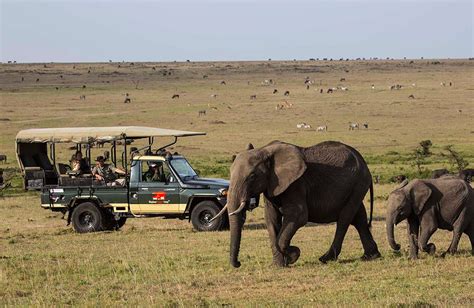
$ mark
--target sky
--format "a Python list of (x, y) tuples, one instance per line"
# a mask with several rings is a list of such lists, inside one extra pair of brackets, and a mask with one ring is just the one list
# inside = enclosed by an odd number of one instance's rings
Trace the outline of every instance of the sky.
[(387, 58), (467, 58), (473, 56), (473, 1), (469, 0), (336, 0), (328, 1), (290, 0), (286, 1), (276, 0), (220, 0), (130, 1), (50, 0), (0, 0), (1, 62), (13, 61), (24, 62), (88, 62), (121, 61), (185, 61), (264, 60), (268, 59), (281, 60), (320, 58)]

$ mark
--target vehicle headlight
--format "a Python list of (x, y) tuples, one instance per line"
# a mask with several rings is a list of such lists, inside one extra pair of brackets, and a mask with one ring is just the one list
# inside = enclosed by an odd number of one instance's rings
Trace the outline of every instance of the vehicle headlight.
[(223, 188), (219, 189), (219, 192), (220, 196), (225, 197), (227, 196), (228, 192), (228, 188)]

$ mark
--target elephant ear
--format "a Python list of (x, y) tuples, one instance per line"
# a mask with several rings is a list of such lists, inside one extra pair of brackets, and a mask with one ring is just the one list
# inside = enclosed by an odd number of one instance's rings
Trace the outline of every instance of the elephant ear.
[(413, 208), (416, 215), (418, 215), (421, 213), (427, 202), (432, 193), (432, 190), (423, 182), (418, 180), (417, 179), (411, 188), (410, 193), (413, 203)]
[(269, 180), (269, 184), (267, 188), (267, 192), (270, 197), (278, 196), (282, 193), (294, 182), (303, 175), (307, 167), (301, 152), (296, 146), (284, 143), (276, 142), (271, 143), (262, 149), (267, 152), (267, 158), (270, 171)]

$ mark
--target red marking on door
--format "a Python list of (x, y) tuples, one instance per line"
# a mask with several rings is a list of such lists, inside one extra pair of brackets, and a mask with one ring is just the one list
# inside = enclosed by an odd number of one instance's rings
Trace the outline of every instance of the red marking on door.
[(157, 201), (162, 201), (166, 200), (166, 193), (164, 192), (156, 192), (152, 193), (152, 200)]

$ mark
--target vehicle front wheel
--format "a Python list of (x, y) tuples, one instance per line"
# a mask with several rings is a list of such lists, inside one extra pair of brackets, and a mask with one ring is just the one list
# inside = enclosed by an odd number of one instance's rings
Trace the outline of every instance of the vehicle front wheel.
[(227, 215), (223, 215), (214, 221), (209, 223), (209, 221), (220, 212), (220, 208), (215, 202), (207, 200), (201, 202), (196, 205), (191, 213), (191, 221), (195, 230), (200, 231), (216, 231), (221, 230), (225, 228), (227, 224)]
[(73, 212), (71, 221), (76, 232), (81, 233), (94, 232), (103, 230), (102, 219), (102, 213), (98, 207), (94, 203), (86, 202), (82, 203), (75, 208)]

